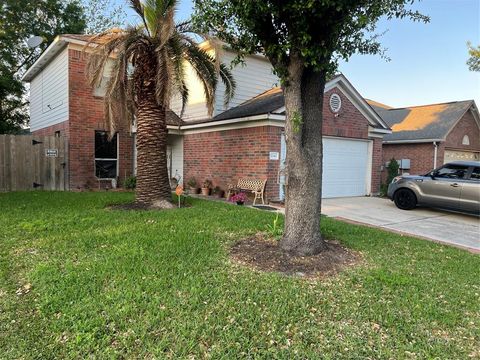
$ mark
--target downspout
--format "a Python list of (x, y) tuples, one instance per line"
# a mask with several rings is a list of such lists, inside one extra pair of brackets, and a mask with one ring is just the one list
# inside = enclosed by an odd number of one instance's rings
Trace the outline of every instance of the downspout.
[(433, 165), (433, 169), (436, 169), (437, 167), (437, 154), (438, 146), (436, 141), (433, 142), (434, 150), (434, 156)]

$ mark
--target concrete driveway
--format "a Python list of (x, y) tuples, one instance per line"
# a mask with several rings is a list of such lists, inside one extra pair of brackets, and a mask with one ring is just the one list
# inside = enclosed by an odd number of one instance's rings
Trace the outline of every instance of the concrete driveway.
[(480, 218), (473, 216), (433, 209), (419, 208), (409, 211), (400, 210), (388, 199), (372, 197), (356, 197), (352, 198), (345, 198), (323, 199), (322, 213), (328, 216), (361, 223), (437, 241), (468, 249), (475, 252), (480, 252)]

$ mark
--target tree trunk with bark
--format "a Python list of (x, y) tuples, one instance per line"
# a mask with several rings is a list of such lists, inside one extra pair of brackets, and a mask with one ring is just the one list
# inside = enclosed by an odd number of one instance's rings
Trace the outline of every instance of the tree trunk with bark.
[(324, 72), (316, 72), (309, 68), (306, 68), (300, 59), (292, 57), (289, 67), (289, 78), (284, 87), (285, 106), (287, 118), (285, 132), (287, 155), (286, 160), (287, 178), (285, 204), (286, 209), (284, 234), (279, 246), (288, 251), (303, 256), (316, 254), (326, 249), (327, 245), (322, 238), (320, 228), (322, 169), (322, 119), (323, 101), (326, 76)]
[(151, 208), (173, 208), (171, 190), (169, 180), (167, 164), (167, 137), (168, 131), (166, 125), (166, 110), (157, 104), (153, 90), (145, 91), (138, 101), (137, 108), (137, 173), (136, 202)]

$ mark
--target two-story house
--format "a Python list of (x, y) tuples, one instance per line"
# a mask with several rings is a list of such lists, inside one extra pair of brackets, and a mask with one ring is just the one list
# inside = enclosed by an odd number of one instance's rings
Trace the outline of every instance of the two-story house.
[[(199, 184), (207, 179), (224, 189), (240, 177), (267, 179), (267, 198), (283, 198), (283, 188), (279, 176), (285, 156), (284, 128), (285, 120), (284, 99), (276, 77), (268, 60), (259, 54), (246, 57), (244, 64), (234, 67), (232, 71), (237, 84), (235, 96), (226, 108), (223, 103), (223, 84), (218, 87), (213, 115), (208, 115), (202, 86), (191, 72), (188, 79), (190, 98), (183, 117), (179, 119), (179, 101), (174, 100), (167, 120), (169, 132), (169, 168), (171, 176), (180, 176), (183, 182), (194, 177)], [(121, 184), (124, 179), (135, 172), (135, 129), (120, 129), (112, 141), (108, 141), (104, 126), (102, 88), (93, 89), (87, 85), (85, 70), (89, 50), (84, 48), (90, 38), (85, 35), (62, 35), (57, 37), (24, 76), (24, 81), (30, 82), (31, 131), (35, 134), (65, 136), (69, 142), (69, 157), (68, 165), (70, 190), (97, 187), (102, 181), (114, 179)], [(354, 196), (368, 195), (379, 191), (382, 162), (382, 138), (391, 132), (388, 126), (343, 75), (337, 75), (326, 84), (323, 117), (324, 160), (323, 193), (325, 197)], [(229, 64), (236, 55), (226, 48), (222, 51), (222, 62)], [(206, 42), (204, 46), (208, 51), (213, 51)]]

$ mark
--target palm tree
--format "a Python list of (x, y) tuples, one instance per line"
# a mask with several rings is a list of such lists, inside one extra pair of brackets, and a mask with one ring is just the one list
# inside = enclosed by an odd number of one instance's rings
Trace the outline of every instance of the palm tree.
[(92, 86), (100, 86), (106, 64), (114, 58), (110, 79), (106, 85), (105, 106), (105, 117), (111, 136), (122, 126), (130, 125), (135, 114), (137, 125), (137, 177), (136, 202), (146, 207), (157, 208), (172, 207), (166, 155), (167, 133), (166, 118), (172, 96), (180, 96), (182, 101), (182, 114), (188, 100), (189, 90), (186, 84), (186, 65), (190, 65), (203, 85), (208, 111), (212, 114), (218, 76), (226, 86), (225, 103), (229, 101), (233, 95), (235, 84), (230, 71), (225, 65), (219, 62), (217, 50), (214, 57), (198, 46), (196, 39), (206, 37), (194, 32), (189, 22), (175, 24), (174, 15), (178, 0), (130, 0), (130, 4), (141, 20), (141, 24), (129, 27), (125, 30), (113, 29), (92, 37), (90, 43), (94, 44), (87, 66), (88, 79)]

